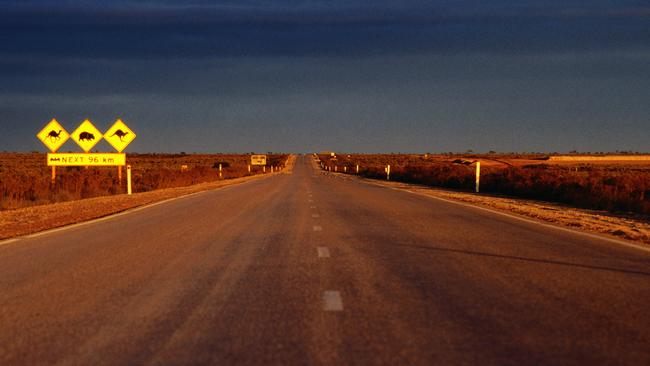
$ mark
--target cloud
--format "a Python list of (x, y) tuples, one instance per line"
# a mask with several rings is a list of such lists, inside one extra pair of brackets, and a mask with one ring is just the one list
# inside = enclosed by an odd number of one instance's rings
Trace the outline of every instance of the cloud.
[[(358, 1), (193, 1), (189, 2), (21, 0), (0, 3), (0, 123), (13, 131), (0, 139), (0, 145), (13, 149), (30, 149), (25, 140), (40, 148), (33, 136), (34, 123), (56, 117), (71, 124), (89, 117), (106, 124), (120, 115), (138, 127), (142, 149), (152, 151), (226, 148), (239, 151), (326, 148), (394, 151), (476, 149), (520, 150), (525, 149), (641, 149), (647, 145), (647, 124), (650, 75), (650, 22), (647, 9), (640, 1), (591, 0), (588, 6), (577, 0), (534, 0)], [(167, 146), (173, 126), (186, 126), (187, 136)], [(211, 131), (208, 137), (196, 131)], [(597, 131), (585, 137), (584, 131)], [(249, 131), (262, 131), (253, 137)]]
[(0, 55), (5, 59), (18, 56), (36, 57), (130, 59), (228, 57), (238, 56), (341, 57), (359, 57), (373, 55), (484, 53), (499, 54), (526, 54), (613, 49), (645, 48), (650, 42), (650, 19), (648, 8), (640, 7), (605, 6), (598, 2), (589, 7), (549, 5), (542, 7), (520, 2), (517, 6), (502, 1), (488, 7), (472, 1), (449, 2), (445, 7), (412, 2), (396, 5), (386, 2), (377, 2), (372, 6), (359, 2), (308, 5), (286, 1), (265, 5), (250, 1), (239, 6), (232, 2), (182, 4), (175, 2), (166, 2), (161, 5), (139, 2), (119, 2), (110, 6), (89, 2), (58, 5), (48, 2), (0, 5), (0, 35), (4, 40)]

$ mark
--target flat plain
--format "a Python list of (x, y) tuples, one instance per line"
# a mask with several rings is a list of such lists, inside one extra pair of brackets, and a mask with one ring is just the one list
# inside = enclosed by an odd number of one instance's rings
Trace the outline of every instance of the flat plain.
[(176, 365), (199, 364), (226, 365), (399, 365), (612, 365), (649, 365), (650, 315), (647, 310), (650, 287), (649, 251), (571, 230), (559, 229), (458, 203), (423, 197), (368, 180), (320, 170), (311, 157), (298, 158), (292, 174), (276, 174), (195, 195), (190, 195), (99, 221), (21, 238), (0, 247), (0, 365), (49, 364), (90, 365)]
[(522, 155), (512, 154), (459, 155), (403, 154), (330, 154), (318, 154), (324, 166), (332, 171), (358, 175), (369, 178), (386, 179), (386, 167), (390, 164), (390, 180), (471, 192), (475, 187), (475, 162), (481, 162), (480, 189), (483, 193), (560, 203), (575, 207), (598, 210), (627, 215), (637, 215), (644, 220), (650, 213), (650, 155), (586, 155), (552, 156), (537, 154)]
[[(120, 185), (118, 167), (75, 167), (57, 168), (56, 184), (52, 185), (50, 168), (46, 164), (46, 153), (0, 153), (0, 210), (10, 209), (125, 193), (126, 187), (125, 171)], [(250, 154), (127, 154), (127, 163), (133, 167), (133, 191), (139, 193), (168, 188), (186, 187), (192, 185), (248, 176), (263, 173), (262, 166), (253, 166), (249, 172)], [(285, 164), (288, 154), (269, 154), (266, 170), (270, 173), (270, 167), (282, 168)]]

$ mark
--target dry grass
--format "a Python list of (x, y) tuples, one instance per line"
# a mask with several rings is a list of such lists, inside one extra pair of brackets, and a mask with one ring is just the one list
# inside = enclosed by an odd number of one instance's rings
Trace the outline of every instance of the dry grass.
[(473, 191), (475, 179), (475, 167), (468, 164), (474, 161), (481, 161), (481, 191), (515, 197), (561, 203), (577, 207), (621, 213), (629, 213), (650, 215), (650, 163), (645, 160), (635, 160), (599, 161), (594, 164), (591, 156), (581, 160), (578, 156), (572, 156), (570, 161), (561, 160), (553, 162), (543, 155), (516, 156), (508, 155), (433, 155), (395, 154), (349, 155), (340, 154), (334, 158), (329, 155), (319, 155), (320, 159), (333, 170), (337, 167), (340, 173), (347, 167), (347, 173), (355, 173), (358, 163), (360, 175), (368, 178), (385, 179), (386, 175), (384, 169), (387, 164), (391, 164), (391, 179), (407, 183), (414, 183), (463, 191)]
[[(620, 239), (625, 239), (640, 244), (650, 244), (650, 221), (647, 216), (614, 214), (606, 212), (576, 208), (565, 205), (533, 200), (526, 200), (488, 195), (477, 195), (472, 193), (442, 189), (438, 188), (400, 182), (380, 180), (371, 180), (372, 184), (387, 186), (433, 197), (441, 198), (446, 200), (459, 201), (475, 205), (531, 218), (553, 224), (583, 231), (610, 236)], [(332, 173), (343, 179), (363, 179), (365, 178), (341, 173)]]
[(525, 216), (551, 223), (595, 233), (608, 235), (650, 245), (650, 221), (647, 217), (631, 215), (615, 215), (607, 212), (575, 208), (564, 205), (538, 201), (479, 195), (462, 192), (454, 192), (431, 188), (420, 187), (398, 183), (388, 183), (397, 187), (436, 197), (465, 202)]
[[(0, 153), (0, 210), (12, 209), (103, 196), (125, 193), (125, 176), (120, 186), (116, 167), (94, 167), (87, 169), (80, 167), (58, 168), (56, 186), (50, 186), (50, 169), (46, 165), (46, 155), (39, 153), (22, 154), (16, 153)], [(189, 186), (197, 184), (241, 177), (263, 173), (261, 167), (253, 167), (252, 173), (248, 173), (249, 154), (211, 154), (207, 155), (179, 154), (129, 154), (127, 158), (128, 164), (132, 165), (134, 192), (146, 192), (160, 189)], [(288, 155), (269, 155), (268, 165), (283, 167)], [(220, 179), (218, 165), (222, 164), (222, 174)]]
[[(130, 196), (122, 194), (108, 197), (98, 197), (46, 205), (28, 207), (12, 210), (0, 211), (0, 240), (29, 234), (45, 230), (94, 219), (124, 211), (133, 208), (181, 196), (219, 188), (225, 186), (263, 178), (272, 174), (258, 175), (209, 182), (183, 187), (162, 189), (134, 194)], [(287, 159), (287, 167), (280, 174), (289, 173), (296, 158), (292, 156)]]

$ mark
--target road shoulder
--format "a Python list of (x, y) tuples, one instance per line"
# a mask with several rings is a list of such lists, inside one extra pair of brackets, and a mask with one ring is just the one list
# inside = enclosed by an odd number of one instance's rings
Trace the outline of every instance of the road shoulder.
[(0, 212), (0, 240), (11, 239), (93, 220), (154, 204), (158, 204), (165, 201), (255, 180), (264, 179), (279, 174), (284, 174), (288, 172), (282, 171), (277, 173), (262, 174), (199, 184), (183, 187), (164, 189), (134, 194), (130, 196), (124, 194), (112, 196), (106, 196), (30, 207)]
[(578, 231), (602, 235), (611, 239), (616, 239), (650, 248), (650, 221), (646, 218), (634, 215), (618, 215), (607, 212), (577, 208), (565, 205), (547, 202), (514, 198), (454, 191), (414, 184), (370, 179), (337, 173), (329, 173), (345, 179), (353, 179), (367, 183), (405, 191), (429, 197), (467, 204), (542, 222)]

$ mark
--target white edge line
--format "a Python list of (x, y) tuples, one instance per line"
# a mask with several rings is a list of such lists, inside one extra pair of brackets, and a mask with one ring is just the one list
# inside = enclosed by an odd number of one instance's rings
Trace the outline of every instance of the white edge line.
[(1, 241), (0, 242), (0, 246), (9, 244), (15, 242), (19, 240), (18, 238), (11, 238), (13, 239), (9, 239)]
[(451, 200), (439, 197), (428, 195), (424, 193), (412, 191), (408, 189), (386, 186), (379, 184), (362, 180), (365, 183), (393, 190), (412, 194), (437, 200), (480, 210), (507, 217), (521, 221), (538, 225), (562, 231), (580, 235), (613, 243), (650, 253), (650, 248), (618, 239), (612, 238), (606, 236), (565, 227), (544, 222), (512, 214), (507, 213), (494, 209), (471, 204), (466, 202)]
[(150, 208), (177, 200), (188, 198), (198, 195), (216, 191), (222, 191), (232, 187), (256, 181), (259, 179), (252, 179), (246, 181), (229, 185), (192, 193), (155, 202), (135, 207), (116, 213), (102, 217), (60, 227), (46, 230), (0, 241), (0, 246), (9, 244), (26, 239), (30, 239), (72, 229), (113, 219), (126, 215)]

